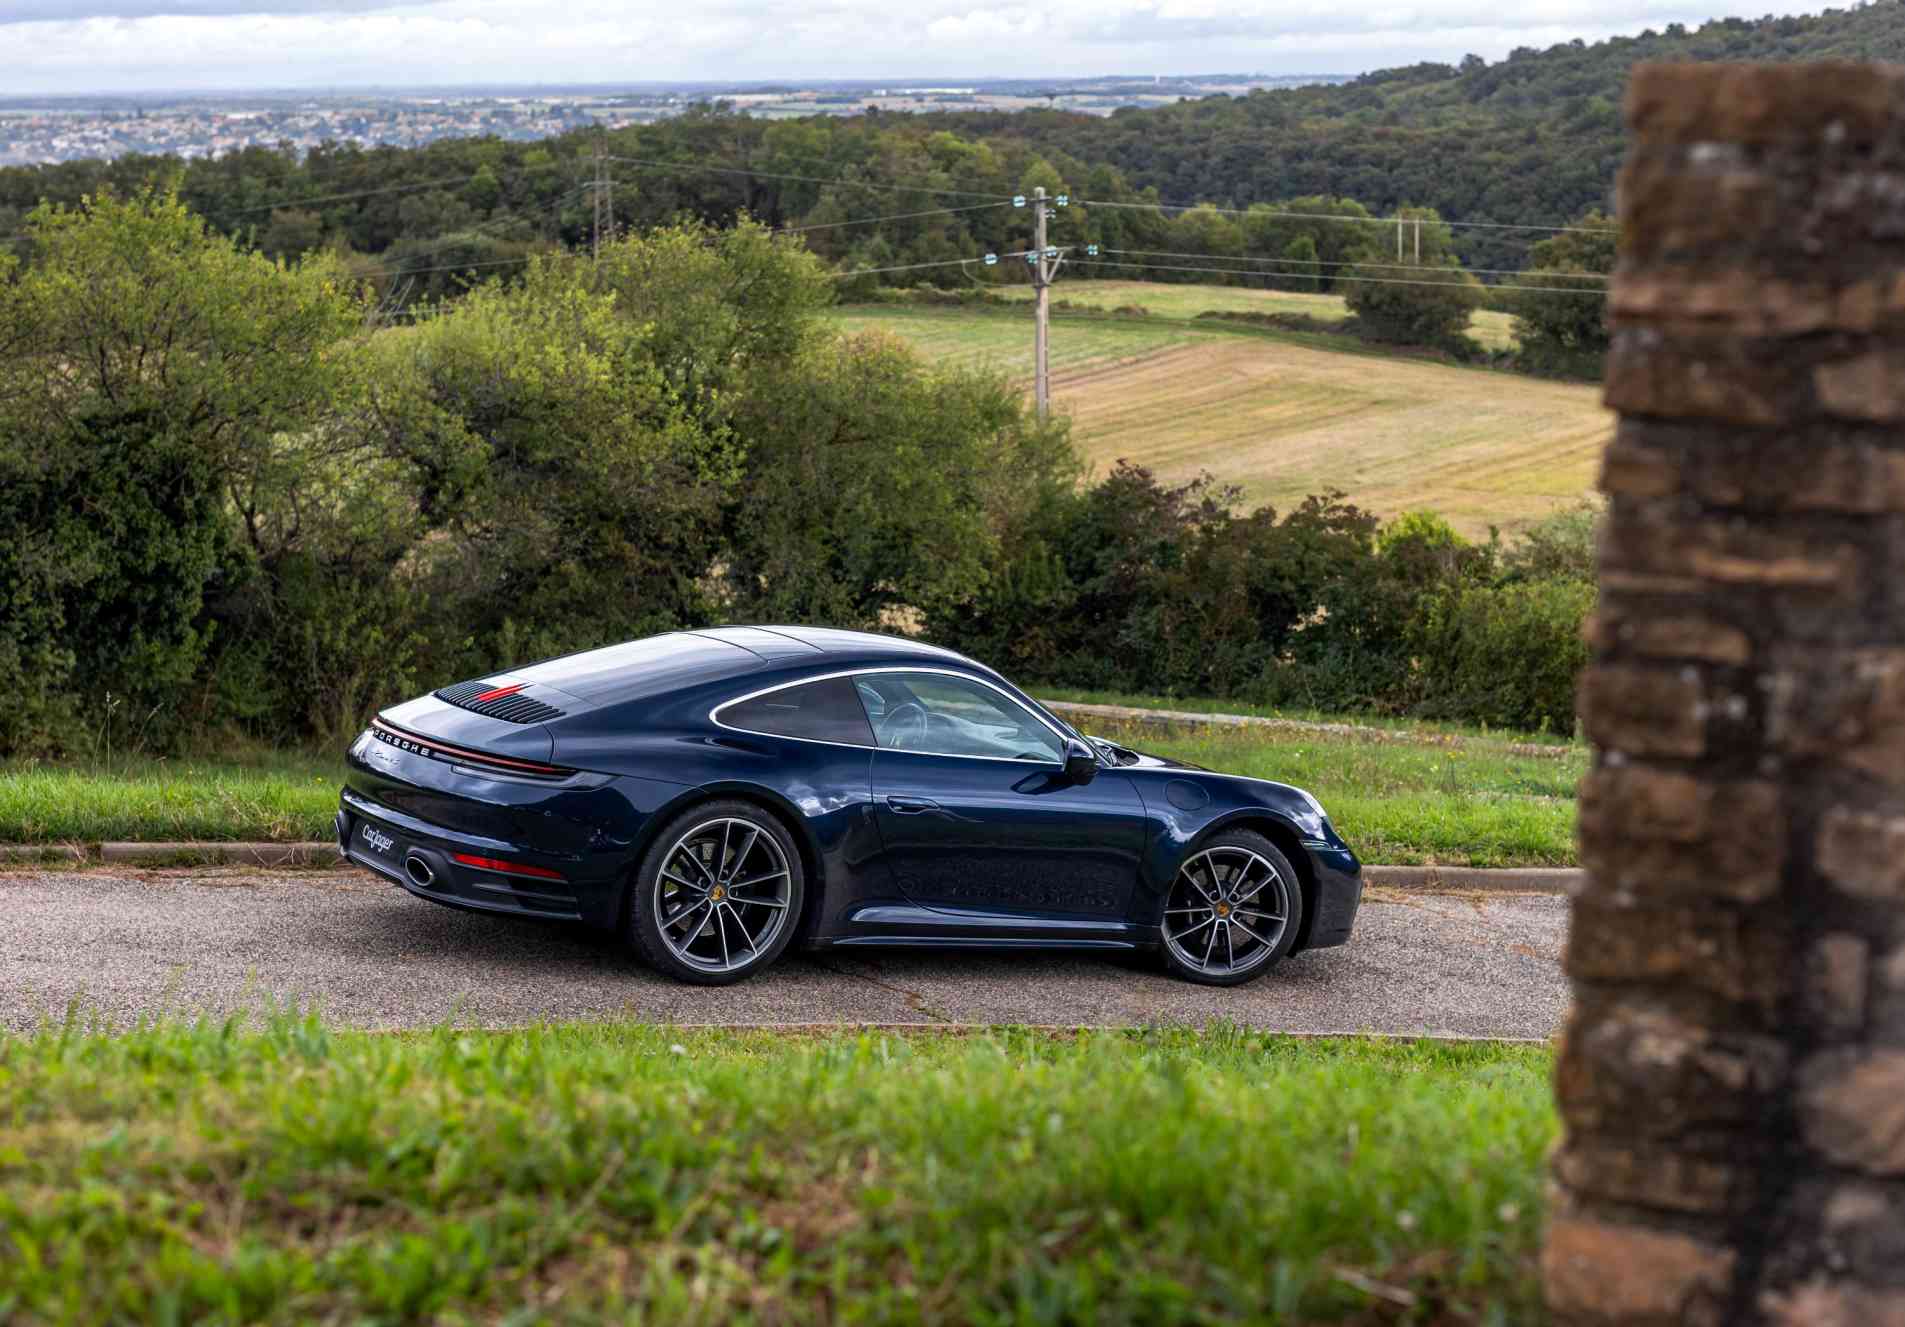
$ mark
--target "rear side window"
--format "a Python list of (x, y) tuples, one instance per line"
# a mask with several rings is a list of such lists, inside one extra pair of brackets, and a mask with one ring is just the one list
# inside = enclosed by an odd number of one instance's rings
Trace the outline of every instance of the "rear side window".
[(726, 726), (757, 733), (870, 747), (876, 745), (874, 734), (851, 680), (843, 677), (784, 688), (722, 707), (718, 712), (718, 720)]

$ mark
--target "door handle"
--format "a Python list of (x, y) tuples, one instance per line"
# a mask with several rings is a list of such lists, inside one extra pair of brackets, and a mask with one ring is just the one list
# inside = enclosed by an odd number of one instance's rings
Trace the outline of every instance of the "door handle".
[(897, 814), (917, 814), (939, 810), (938, 804), (930, 799), (906, 796), (887, 796), (884, 800), (890, 809)]

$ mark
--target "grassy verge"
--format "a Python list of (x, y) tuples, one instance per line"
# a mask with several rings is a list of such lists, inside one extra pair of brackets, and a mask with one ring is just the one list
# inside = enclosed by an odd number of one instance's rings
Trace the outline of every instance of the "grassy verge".
[(1531, 1269), (1538, 1237), (1542, 1155), (1554, 1132), (1546, 1048), (1293, 1040), (1237, 1032), (949, 1036), (696, 1034), (633, 1026), (558, 1026), (494, 1036), (442, 1031), (391, 1037), (329, 1030), (313, 1019), (280, 1017), (251, 1032), (228, 1025), (162, 1026), (111, 1038), (58, 1029), (0, 1043), (0, 1317), (21, 1321), (750, 1321), (1143, 1322), (1413, 1320), (1533, 1323), (1541, 1318)]
[[(1587, 765), (1586, 747), (1570, 746), (1559, 755), (1528, 756), (1482, 740), (1453, 743), (1385, 741), (1351, 734), (1188, 727), (1172, 729), (1091, 721), (1086, 729), (1145, 750), (1219, 770), (1294, 783), (1320, 798), (1340, 831), (1368, 862), (1384, 864), (1437, 864), (1485, 867), (1574, 865), (1575, 786)], [(335, 760), (320, 755), (255, 755), (249, 762), (155, 761), (115, 764), (111, 771), (65, 766), (0, 766), (0, 843), (193, 840), (327, 841), (342, 771)]]
[(291, 752), (236, 759), (140, 760), (114, 762), (111, 766), (22, 764), (0, 765), (0, 842), (23, 843), (198, 840), (239, 841), (328, 841), (344, 769), (336, 756)]

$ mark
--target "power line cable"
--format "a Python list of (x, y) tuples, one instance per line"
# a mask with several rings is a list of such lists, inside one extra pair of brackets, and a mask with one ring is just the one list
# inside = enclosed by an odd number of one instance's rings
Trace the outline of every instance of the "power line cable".
[(742, 167), (703, 165), (691, 163), (666, 162), (621, 156), (609, 156), (609, 160), (651, 169), (735, 175), (837, 186), (903, 192), (927, 193), (943, 196), (977, 198), (995, 201), (1012, 201), (1011, 196), (914, 184), (861, 181), (774, 172)]
[[(1247, 256), (1213, 255), (1184, 252), (1152, 251), (1105, 247), (1100, 246), (1100, 253), (1211, 261), (1263, 263), (1304, 267), (1342, 268), (1353, 267), (1381, 269), (1420, 270), (1426, 266), (1435, 269), (1433, 264), (1360, 261), (1330, 261)], [(1525, 276), (1531, 273), (1524, 269), (1495, 269), (1463, 268), (1467, 273), (1479, 275)], [(1606, 281), (1609, 276), (1599, 273), (1573, 273), (1543, 270), (1540, 275)], [(1285, 273), (1254, 273), (1251, 269), (1239, 268), (1238, 273), (1281, 277)]]
[(273, 203), (250, 205), (240, 208), (215, 208), (208, 215), (231, 216), (327, 202), (347, 200), (455, 184), (466, 184), (474, 180), (480, 171), (464, 177), (448, 177), (380, 188), (302, 198), (286, 198)]
[[(1324, 280), (1369, 284), (1431, 286), (1449, 286), (1456, 282), (1416, 280), (1388, 277), (1354, 277), (1338, 275), (1321, 275), (1307, 276), (1295, 273), (1268, 273), (1291, 280)], [(1072, 259), (1076, 262), (1103, 266), (1155, 271), (1198, 272), (1233, 276), (1247, 273), (1234, 268), (1221, 268), (1129, 263), (1087, 257)], [(1584, 287), (1553, 287), (1503, 283), (1480, 288), (1488, 292), (1509, 290), (1534, 292), (1579, 294), (1606, 297), (1607, 290)], [(1453, 272), (1457, 269), (1444, 269)]]
[(773, 229), (772, 234), (791, 234), (915, 218), (934, 215), (962, 213), (1010, 206), (1009, 200), (938, 208), (873, 217), (796, 226), (785, 226)]
[(1388, 226), (1425, 224), (1467, 229), (1487, 229), (1565, 233), (1618, 234), (1617, 226), (1597, 227), (1456, 221), (1444, 219), (1435, 221), (1425, 219), (1309, 213), (1274, 210), (1261, 205), (1251, 208), (1229, 208), (1206, 204), (1188, 204), (1141, 202), (1125, 202), (1096, 199), (1073, 200), (1076, 205), (1142, 210), (1173, 211), (1209, 210), (1220, 214), (1246, 216), (1252, 215), (1294, 219), (1347, 222)]
[[(984, 261), (982, 255), (964, 258), (856, 269), (828, 274), (834, 279), (881, 273), (965, 265)], [(1000, 259), (1026, 256), (1031, 250), (992, 255)]]

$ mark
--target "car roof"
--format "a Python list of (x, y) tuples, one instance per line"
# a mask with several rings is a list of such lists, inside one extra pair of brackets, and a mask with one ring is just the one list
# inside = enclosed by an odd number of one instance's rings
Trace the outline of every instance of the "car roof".
[(596, 704), (657, 697), (684, 688), (771, 671), (819, 671), (885, 664), (955, 664), (989, 675), (992, 671), (952, 651), (902, 637), (829, 628), (732, 626), (667, 633), (540, 662), (507, 672), (508, 678), (545, 686)]
[(807, 652), (851, 657), (853, 662), (870, 661), (918, 662), (925, 659), (972, 664), (970, 660), (954, 651), (902, 636), (823, 627), (799, 626), (737, 626), (698, 630), (687, 634), (734, 644), (768, 658), (782, 658)]

